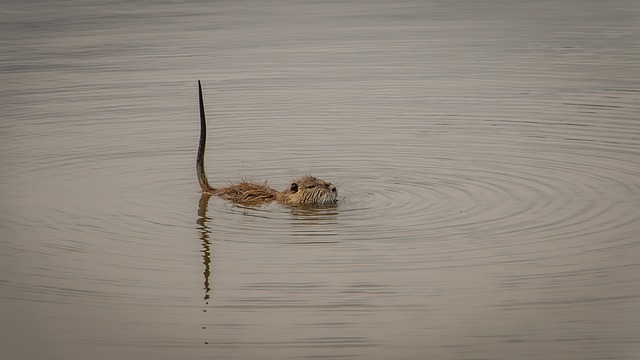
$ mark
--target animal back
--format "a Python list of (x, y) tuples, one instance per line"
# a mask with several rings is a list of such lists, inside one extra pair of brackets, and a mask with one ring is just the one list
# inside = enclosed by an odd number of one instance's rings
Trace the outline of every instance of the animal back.
[(216, 194), (223, 198), (242, 204), (251, 205), (267, 203), (276, 200), (278, 193), (277, 191), (268, 187), (266, 183), (256, 183), (248, 181), (242, 181), (242, 182), (225, 187), (217, 190)]

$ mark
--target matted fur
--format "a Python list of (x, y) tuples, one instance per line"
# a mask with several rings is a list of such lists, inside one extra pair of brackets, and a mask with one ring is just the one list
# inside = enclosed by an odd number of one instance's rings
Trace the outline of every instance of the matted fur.
[(256, 183), (244, 180), (239, 183), (230, 185), (223, 188), (217, 189), (212, 193), (223, 198), (237, 203), (246, 204), (258, 204), (270, 202), (277, 199), (279, 194), (277, 190), (269, 188), (266, 181), (263, 183)]

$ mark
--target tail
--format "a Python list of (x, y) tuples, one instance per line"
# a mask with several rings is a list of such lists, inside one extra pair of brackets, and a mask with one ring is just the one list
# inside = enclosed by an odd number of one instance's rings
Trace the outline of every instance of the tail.
[(199, 144), (197, 152), (196, 163), (196, 168), (197, 178), (201, 188), (203, 192), (207, 193), (215, 190), (209, 183), (205, 172), (204, 165), (204, 158), (206, 143), (206, 121), (203, 97), (202, 93), (202, 89), (200, 80), (198, 80), (199, 99), (200, 119), (200, 135)]

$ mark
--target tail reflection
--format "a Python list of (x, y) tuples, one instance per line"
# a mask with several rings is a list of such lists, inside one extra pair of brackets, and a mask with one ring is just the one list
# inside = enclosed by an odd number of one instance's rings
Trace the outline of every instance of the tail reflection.
[(209, 293), (211, 289), (209, 280), (211, 273), (211, 243), (209, 237), (211, 232), (207, 224), (210, 219), (206, 214), (210, 195), (203, 193), (200, 199), (198, 209), (198, 217), (197, 224), (199, 225), (200, 237), (203, 249), (204, 279), (204, 288), (205, 292), (204, 299), (208, 301), (210, 297)]

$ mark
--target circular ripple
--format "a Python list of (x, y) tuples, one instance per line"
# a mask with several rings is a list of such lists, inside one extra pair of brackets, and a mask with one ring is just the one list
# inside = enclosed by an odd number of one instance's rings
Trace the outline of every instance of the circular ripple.
[[(356, 174), (345, 169), (339, 174), (344, 180), (341, 192), (346, 193), (338, 208), (340, 218), (349, 224), (340, 230), (355, 239), (360, 238), (399, 241), (424, 241), (425, 237), (450, 240), (452, 233), (505, 245), (518, 240), (517, 235), (543, 242), (561, 241), (566, 248), (578, 246), (571, 241), (580, 239), (582, 251), (602, 245), (601, 238), (605, 233), (612, 238), (608, 246), (626, 246), (617, 242), (630, 240), (624, 233), (630, 224), (640, 220), (640, 216), (633, 208), (639, 199), (640, 170), (636, 166), (640, 157), (637, 141), (640, 137), (631, 117), (622, 115), (640, 112), (637, 105), (623, 94), (619, 95), (620, 105), (598, 105), (603, 102), (613, 104), (610, 97), (603, 99), (604, 94), (592, 94), (587, 100), (584, 94), (575, 94), (581, 99), (540, 99), (541, 107), (553, 113), (528, 112), (518, 119), (506, 119), (493, 108), (492, 116), (479, 114), (471, 116), (434, 115), (423, 119), (410, 119), (394, 124), (395, 133), (387, 128), (384, 144), (370, 150), (359, 159), (350, 158), (347, 162), (365, 164)], [(511, 112), (510, 103), (502, 111)], [(583, 108), (594, 110), (586, 115)]]

